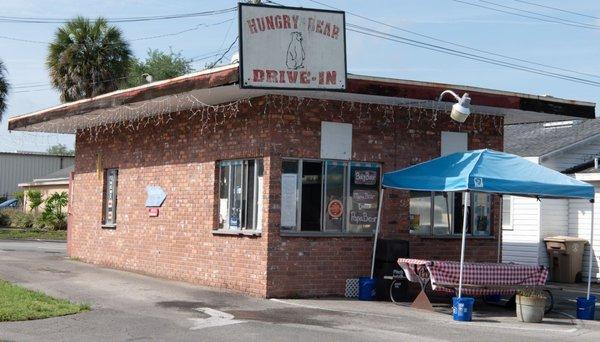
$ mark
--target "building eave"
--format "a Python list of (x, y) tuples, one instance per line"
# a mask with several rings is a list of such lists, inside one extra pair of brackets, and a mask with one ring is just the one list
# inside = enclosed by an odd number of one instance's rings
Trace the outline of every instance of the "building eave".
[(51, 179), (43, 180), (39, 179), (41, 180), (36, 180), (32, 182), (20, 183), (17, 185), (22, 188), (25, 187), (48, 186), (64, 185), (68, 186), (70, 180), (66, 179)]
[[(360, 75), (349, 75), (346, 92), (258, 89), (243, 89), (238, 86), (239, 79), (237, 63), (227, 66), (211, 69), (137, 87), (121, 90), (23, 115), (10, 118), (8, 124), (9, 130), (32, 131), (56, 133), (71, 133), (85, 126), (85, 122), (68, 128), (60, 127), (69, 123), (71, 119), (86, 115), (93, 116), (96, 120), (88, 120), (87, 126), (94, 127), (105, 112), (133, 105), (147, 104), (158, 99), (168, 102), (177, 96), (190, 96), (204, 104), (213, 105), (272, 94), (346, 101), (359, 101), (398, 105), (409, 105), (418, 100), (418, 106), (441, 110), (449, 110), (452, 102), (438, 102), (437, 98), (444, 89), (469, 92), (472, 98), (473, 112), (486, 115), (500, 115), (505, 117), (505, 123), (541, 122), (580, 118), (595, 118), (595, 103), (577, 101), (458, 85), (386, 78)], [(123, 121), (139, 118), (137, 114), (113, 119)], [(142, 114), (149, 116), (158, 114), (158, 110), (151, 108)], [(173, 108), (184, 110), (188, 108), (173, 105)]]

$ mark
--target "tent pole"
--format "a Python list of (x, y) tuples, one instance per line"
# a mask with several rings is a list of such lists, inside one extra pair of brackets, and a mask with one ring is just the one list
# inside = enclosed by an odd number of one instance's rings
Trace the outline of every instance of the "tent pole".
[(594, 200), (591, 200), (591, 216), (590, 239), (590, 247), (589, 258), (588, 273), (587, 296), (587, 300), (591, 299), (590, 298), (591, 285), (592, 271), (592, 266), (594, 259), (593, 237), (594, 235)]
[(466, 238), (466, 229), (468, 217), (468, 210), (467, 210), (469, 203), (469, 192), (463, 192), (463, 201), (464, 205), (463, 216), (462, 239), (461, 244), (460, 269), (459, 276), (459, 282), (458, 297), (461, 298), (462, 292), (463, 271), (464, 263), (464, 258)]
[[(500, 199), (499, 214), (500, 218), (498, 221), (500, 222), (498, 226), (496, 227), (497, 233), (497, 237), (498, 241), (497, 246), (497, 263), (501, 263), (502, 238), (501, 233), (502, 235), (502, 229), (503, 221), (502, 223), (503, 204), (503, 200), (505, 195), (502, 195)], [(492, 223), (491, 227), (494, 227), (494, 224)], [(492, 208), (493, 206), (493, 200), (492, 202)]]
[(371, 269), (371, 273), (370, 277), (373, 278), (374, 276), (374, 271), (375, 261), (377, 246), (377, 241), (380, 228), (380, 224), (382, 211), (383, 203), (384, 188), (382, 186), (380, 190), (379, 204), (377, 217), (376, 228), (374, 237), (373, 248), (372, 260)]

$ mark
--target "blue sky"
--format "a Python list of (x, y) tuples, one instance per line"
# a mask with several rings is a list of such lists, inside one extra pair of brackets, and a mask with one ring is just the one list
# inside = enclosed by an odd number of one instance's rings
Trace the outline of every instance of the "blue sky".
[[(485, 50), (600, 76), (600, 30), (561, 25), (513, 16), (449, 0), (406, 0), (402, 1), (380, 0), (318, 0), (329, 5), (423, 34)], [(532, 74), (474, 61), (348, 32), (347, 43), (348, 71), (352, 73), (427, 81), (453, 83), (597, 102), (600, 101), (600, 88)], [(8, 108), (0, 128), (0, 151), (42, 151), (52, 144), (64, 143), (72, 147), (74, 140), (73, 136), (36, 133), (7, 132), (7, 118), (59, 104), (58, 93), (39, 83), (48, 83), (48, 74), (44, 64), (47, 48), (45, 44), (18, 41), (0, 38), (0, 57), (7, 67), (9, 80), (14, 87), (8, 99)], [(202, 57), (228, 46), (237, 35), (237, 21), (221, 22), (238, 17), (234, 12), (219, 16), (118, 24), (127, 39), (132, 39), (131, 46), (135, 56), (144, 57), (148, 48), (179, 51), (188, 58)], [(70, 18), (77, 15), (115, 17), (147, 16), (195, 12), (236, 6), (237, 1), (225, 0), (168, 1), (160, 0), (132, 0), (76, 1), (58, 0), (20, 1), (0, 0), (3, 16)], [(23, 24), (1, 22), (0, 36), (43, 42), (50, 42), (58, 24)], [(489, 0), (498, 3), (600, 27), (600, 20), (550, 10), (525, 4), (515, 0)], [(600, 3), (592, 0), (569, 2), (550, 0), (529, 0), (537, 3), (600, 17)], [(424, 38), (397, 31), (347, 14), (347, 22), (410, 38), (437, 44)], [(291, 6), (322, 7), (308, 0), (278, 0), (277, 2)], [(196, 27), (200, 24), (216, 24), (173, 36), (152, 39), (132, 40), (140, 38), (168, 34)], [(193, 67), (201, 69), (215, 57), (195, 62)], [(470, 2), (490, 6), (477, 0), (464, 0)], [(596, 81), (600, 79), (589, 76), (580, 76)]]

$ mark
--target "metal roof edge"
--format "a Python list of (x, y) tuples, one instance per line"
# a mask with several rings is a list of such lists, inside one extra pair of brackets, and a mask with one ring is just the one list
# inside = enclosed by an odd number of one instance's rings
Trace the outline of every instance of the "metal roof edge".
[(40, 186), (61, 185), (66, 185), (70, 184), (68, 178), (55, 178), (57, 179), (39, 180), (35, 180), (31, 182), (21, 183), (17, 184), (18, 187), (25, 187)]
[(235, 63), (215, 68), (207, 69), (177, 77), (150, 83), (130, 88), (122, 89), (103, 94), (90, 98), (83, 99), (71, 102), (63, 103), (59, 105), (41, 110), (20, 115), (9, 118), (8, 121), (9, 122), (40, 114), (74, 106), (93, 101), (99, 100), (121, 94), (131, 92), (152, 88), (159, 87), (163, 85), (200, 76), (218, 72), (238, 67), (238, 63)]
[(544, 95), (536, 95), (524, 93), (499, 90), (487, 88), (454, 84), (430, 82), (425, 81), (409, 80), (375, 76), (371, 76), (356, 74), (352, 74), (348, 73), (348, 78), (369, 81), (373, 81), (420, 86), (431, 86), (457, 89), (467, 91), (472, 91), (504, 96), (514, 96), (523, 98), (569, 104), (583, 106), (596, 107), (596, 102), (574, 100)]

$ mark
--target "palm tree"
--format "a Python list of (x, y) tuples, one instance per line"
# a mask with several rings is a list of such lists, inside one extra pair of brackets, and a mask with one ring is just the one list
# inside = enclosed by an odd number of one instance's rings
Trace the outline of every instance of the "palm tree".
[(57, 192), (53, 193), (47, 200), (47, 202), (52, 204), (59, 214), (62, 213), (62, 208), (66, 206), (68, 203), (68, 196), (67, 192), (64, 191), (59, 193)]
[(6, 69), (2, 61), (0, 59), (0, 122), (2, 119), (3, 114), (6, 107), (6, 100), (8, 93), (9, 85), (6, 76)]
[(118, 89), (118, 85), (125, 81), (131, 56), (131, 51), (127, 42), (123, 39), (121, 30), (114, 26), (109, 26), (105, 19), (99, 18), (94, 21), (81, 17), (77, 17), (67, 23), (56, 32), (54, 40), (50, 45), (46, 63), (49, 70), (52, 85), (61, 92), (61, 101), (67, 102), (95, 96)]

